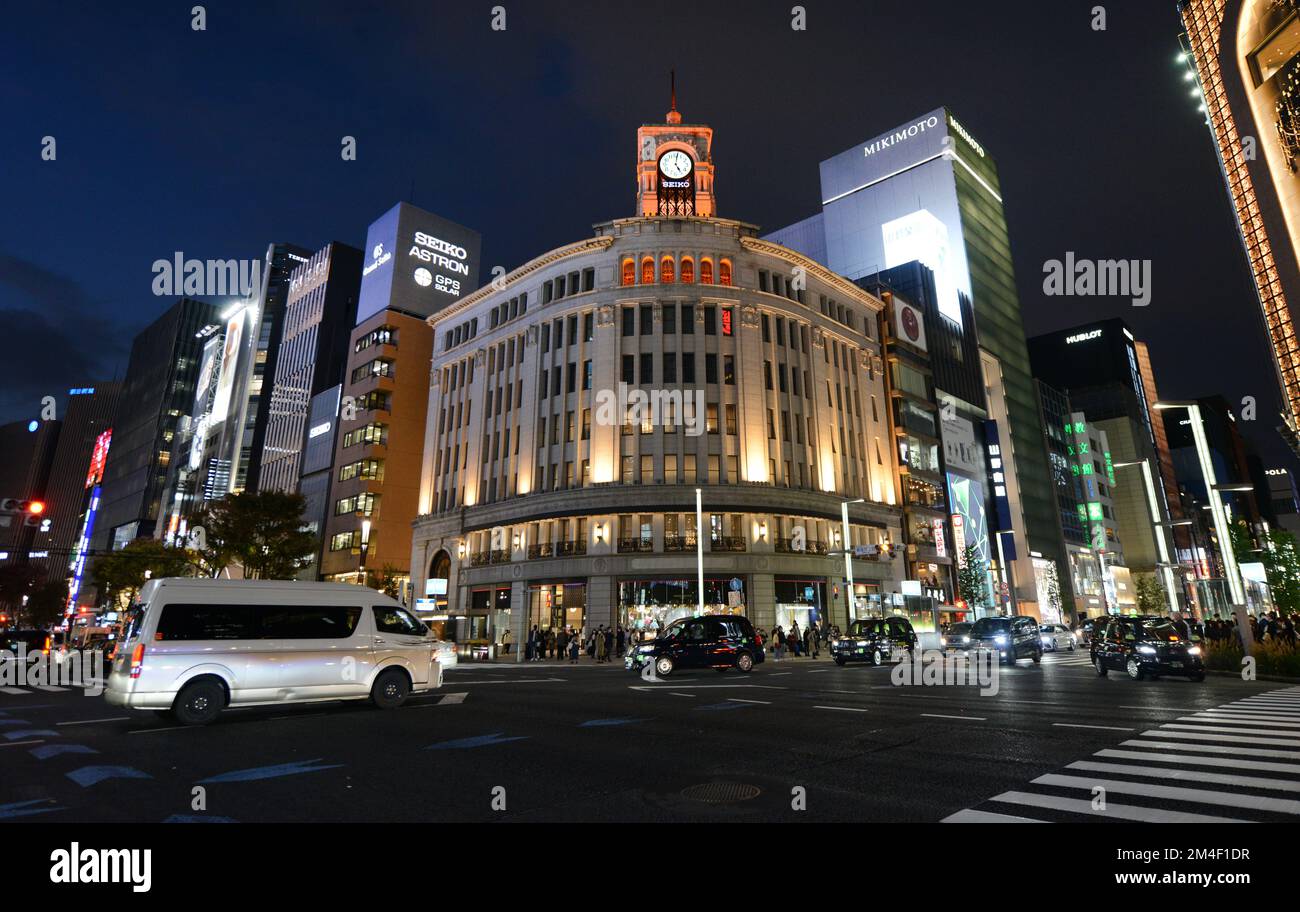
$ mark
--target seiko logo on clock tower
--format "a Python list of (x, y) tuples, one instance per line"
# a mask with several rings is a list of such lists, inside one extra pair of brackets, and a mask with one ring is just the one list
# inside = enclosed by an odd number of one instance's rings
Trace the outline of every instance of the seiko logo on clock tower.
[(672, 106), (663, 124), (644, 124), (638, 131), (638, 151), (637, 182), (638, 214), (643, 217), (713, 217), (715, 213), (713, 191), (714, 168), (711, 155), (712, 128), (702, 125), (683, 124), (681, 115), (676, 109), (674, 88)]

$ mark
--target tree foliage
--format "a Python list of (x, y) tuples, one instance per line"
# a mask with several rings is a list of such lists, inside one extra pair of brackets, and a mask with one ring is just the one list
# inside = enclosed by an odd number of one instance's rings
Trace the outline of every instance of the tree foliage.
[(124, 548), (96, 557), (92, 569), (92, 577), (100, 593), (121, 603), (128, 603), (133, 600), (148, 579), (193, 576), (195, 572), (195, 555), (183, 549), (166, 547), (160, 540), (143, 536), (127, 544)]
[(316, 536), (304, 529), (305, 499), (301, 494), (269, 492), (235, 494), (209, 505), (197, 519), (192, 540), (204, 574), (215, 576), (230, 565), (239, 565), (247, 579), (291, 579), (313, 560), (317, 544)]
[(1263, 564), (1272, 598), (1277, 609), (1289, 613), (1300, 611), (1300, 549), (1294, 536), (1289, 532), (1272, 529), (1262, 537), (1257, 548), (1256, 542), (1245, 522), (1241, 521), (1233, 524), (1230, 531), (1233, 549), (1239, 563), (1256, 562)]
[(1167, 608), (1164, 589), (1154, 576), (1141, 576), (1136, 583), (1136, 599), (1139, 612), (1143, 614), (1164, 614)]
[(973, 607), (986, 606), (988, 600), (986, 564), (979, 558), (979, 552), (973, 544), (968, 544), (963, 552), (964, 566), (959, 567), (957, 577), (959, 595), (967, 604)]

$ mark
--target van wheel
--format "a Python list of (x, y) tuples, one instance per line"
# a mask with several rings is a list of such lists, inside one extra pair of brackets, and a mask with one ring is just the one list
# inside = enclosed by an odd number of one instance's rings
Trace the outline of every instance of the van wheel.
[(655, 670), (657, 675), (661, 677), (670, 677), (674, 670), (675, 665), (672, 659), (667, 656), (660, 656), (655, 663)]
[(405, 672), (399, 669), (390, 669), (381, 673), (377, 678), (372, 687), (371, 698), (376, 707), (383, 709), (394, 709), (400, 707), (406, 700), (410, 692), (410, 682)]
[(738, 656), (736, 662), (736, 669), (742, 673), (748, 673), (752, 671), (754, 663), (751, 655), (747, 652), (741, 652)]
[(1106, 677), (1108, 673), (1108, 669), (1104, 665), (1101, 657), (1099, 655), (1094, 656), (1093, 663), (1099, 677)]
[(178, 695), (170, 712), (181, 723), (187, 725), (205, 725), (210, 723), (220, 714), (226, 703), (225, 692), (219, 683), (210, 679), (200, 679), (185, 686)]

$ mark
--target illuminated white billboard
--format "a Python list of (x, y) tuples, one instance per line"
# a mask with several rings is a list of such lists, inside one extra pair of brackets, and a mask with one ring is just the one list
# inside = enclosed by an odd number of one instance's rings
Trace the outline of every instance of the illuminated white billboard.
[(233, 386), (239, 360), (239, 355), (246, 315), (246, 310), (242, 308), (228, 319), (223, 344), (223, 351), (216, 391), (212, 400), (209, 423), (216, 424), (224, 421), (229, 410)]

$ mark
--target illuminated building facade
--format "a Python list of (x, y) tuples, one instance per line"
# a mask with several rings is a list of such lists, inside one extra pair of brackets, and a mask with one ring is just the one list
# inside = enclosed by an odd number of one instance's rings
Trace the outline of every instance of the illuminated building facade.
[(1295, 309), (1300, 301), (1300, 172), (1300, 7), (1296, 0), (1182, 0), (1179, 9), (1185, 29), (1185, 54), (1197, 83), (1257, 293), (1281, 391), (1283, 432), (1293, 448), (1300, 452), (1300, 341), (1296, 340)]
[[(517, 644), (529, 628), (618, 626), (652, 635), (676, 617), (694, 614), (702, 596), (706, 611), (743, 613), (762, 629), (826, 618), (837, 624), (902, 603), (899, 492), (890, 434), (879, 324), (883, 301), (801, 254), (759, 238), (753, 225), (714, 217), (708, 127), (682, 124), (676, 112), (638, 132), (637, 217), (598, 224), (593, 237), (545, 253), (431, 318), (435, 339), (425, 449), (411, 567), (419, 613), (466, 643), (498, 643), (507, 628)], [(691, 183), (702, 175), (707, 183), (670, 188), (695, 205), (694, 214), (661, 214), (656, 180)], [(854, 605), (849, 605), (843, 548), (853, 551)], [(850, 541), (841, 540), (841, 506), (850, 504)], [(697, 583), (697, 550), (703, 548), (704, 592)]]

